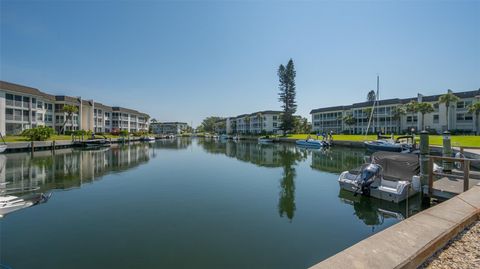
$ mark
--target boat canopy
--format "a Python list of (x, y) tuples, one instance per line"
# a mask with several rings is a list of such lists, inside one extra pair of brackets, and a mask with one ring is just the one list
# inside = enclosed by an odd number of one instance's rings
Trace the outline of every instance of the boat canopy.
[(383, 170), (383, 177), (388, 180), (405, 180), (410, 181), (414, 175), (418, 175), (420, 171), (419, 157), (414, 154), (405, 154), (393, 152), (388, 152), (380, 151), (372, 154), (371, 159), (372, 163), (382, 166)]

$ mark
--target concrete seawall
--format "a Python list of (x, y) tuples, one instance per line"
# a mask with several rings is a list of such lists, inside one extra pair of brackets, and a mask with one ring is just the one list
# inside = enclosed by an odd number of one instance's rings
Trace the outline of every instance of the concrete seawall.
[(411, 268), (416, 268), (454, 237), (472, 223), (480, 218), (480, 184), (465, 192), (447, 201), (425, 210), (370, 237), (311, 267), (315, 269), (326, 268), (343, 268), (347, 269), (354, 268), (362, 269)]
[[(69, 140), (59, 140), (55, 141), (33, 141), (33, 150), (36, 151), (48, 150), (65, 148), (74, 147), (76, 146), (73, 141)], [(8, 147), (6, 151), (7, 153), (14, 152), (19, 152), (32, 151), (32, 142), (26, 141), (24, 142), (7, 142)], [(130, 142), (141, 141), (140, 137), (124, 141), (120, 139), (114, 138), (112, 139), (106, 139), (113, 143), (126, 143)]]

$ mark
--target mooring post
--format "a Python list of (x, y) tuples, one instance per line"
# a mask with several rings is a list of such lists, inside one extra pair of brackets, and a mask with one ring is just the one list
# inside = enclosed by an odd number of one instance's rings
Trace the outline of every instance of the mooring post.
[(34, 151), (34, 141), (31, 141), (31, 152), (33, 155)]
[(421, 131), (420, 136), (420, 173), (421, 185), (423, 186), (427, 185), (428, 187), (429, 171), (429, 157), (428, 159), (429, 151), (429, 135), (427, 131)]
[[(445, 157), (452, 157), (451, 138), (450, 132), (449, 131), (445, 131), (443, 134), (443, 141), (442, 156)], [(453, 164), (451, 161), (443, 160), (442, 164), (443, 166), (443, 172), (447, 173), (451, 173)]]

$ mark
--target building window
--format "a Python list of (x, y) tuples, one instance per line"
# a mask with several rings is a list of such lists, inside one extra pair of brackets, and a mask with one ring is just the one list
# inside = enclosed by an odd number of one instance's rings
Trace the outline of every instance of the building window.
[(13, 120), (14, 118), (13, 113), (14, 113), (13, 111), (15, 110), (7, 108), (6, 111), (6, 120)]
[(473, 120), (473, 118), (472, 114), (468, 113), (458, 113), (456, 117), (457, 121), (469, 121)]
[(439, 104), (438, 103), (434, 103), (434, 105), (433, 103), (434, 109), (438, 110), (439, 108)]
[(17, 121), (22, 121), (22, 110), (16, 109), (14, 111), (14, 120)]
[(28, 110), (24, 110), (23, 113), (23, 121), (29, 121), (30, 119), (30, 115)]
[(23, 97), (23, 107), (28, 108), (29, 108), (30, 98), (28, 97)]
[(11, 106), (15, 105), (14, 104), (14, 96), (11, 94), (6, 94), (6, 105)]
[(15, 95), (15, 101), (14, 106), (18, 107), (22, 107), (22, 97), (23, 96)]
[(38, 113), (36, 117), (37, 121), (43, 121), (43, 114)]
[(416, 116), (411, 117), (413, 116), (407, 116), (407, 122), (417, 122), (418, 121), (418, 117)]
[(22, 131), (22, 124), (18, 123), (6, 123), (6, 134), (12, 135), (13, 134), (20, 134)]
[(434, 114), (433, 117), (433, 123), (439, 123), (439, 115), (438, 114)]

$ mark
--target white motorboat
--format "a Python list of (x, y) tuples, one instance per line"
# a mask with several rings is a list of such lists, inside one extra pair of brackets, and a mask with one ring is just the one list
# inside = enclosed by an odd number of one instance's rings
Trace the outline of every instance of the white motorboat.
[(317, 140), (313, 139), (307, 139), (305, 140), (298, 140), (296, 141), (296, 145), (300, 146), (305, 147), (319, 148), (324, 146), (328, 146), (328, 142), (324, 141)]
[(372, 151), (385, 151), (396, 152), (400, 152), (407, 149), (405, 144), (397, 143), (395, 141), (391, 140), (375, 140), (371, 141), (365, 141), (364, 143), (367, 148), (368, 149)]
[(273, 139), (272, 139), (267, 136), (266, 137), (262, 137), (258, 138), (258, 143), (262, 143), (264, 144), (269, 143), (273, 143)]
[(21, 197), (11, 195), (5, 196), (0, 196), (0, 218), (1, 218), (8, 214), (21, 209), (33, 206), (38, 204), (47, 202), (50, 197), (51, 197), (52, 193), (46, 194), (40, 193), (42, 194), (34, 194)]
[(155, 142), (156, 140), (157, 139), (153, 136), (147, 136), (142, 139), (142, 140), (146, 142)]
[(220, 134), (220, 139), (222, 140), (226, 140), (231, 139), (231, 136), (230, 136), (226, 134), (222, 134), (221, 136)]
[[(398, 152), (402, 152), (407, 153), (412, 151), (414, 142), (414, 136), (404, 136), (398, 137), (395, 141), (394, 139), (379, 135), (377, 140), (369, 141), (365, 141), (364, 143), (368, 150), (373, 151), (383, 151)], [(409, 139), (411, 139), (411, 143), (409, 143)]]
[(0, 138), (1, 138), (3, 142), (4, 143), (0, 145), (0, 153), (3, 153), (7, 148), (8, 147), (4, 139), (2, 134), (0, 132)]
[(420, 191), (421, 187), (419, 174), (420, 168), (418, 156), (413, 154), (404, 154), (392, 152), (379, 151), (374, 153), (371, 158), (371, 163), (365, 164), (356, 170), (343, 172), (340, 176), (338, 180), (341, 188), (358, 194), (369, 196), (388, 201), (398, 203), (404, 200)]

